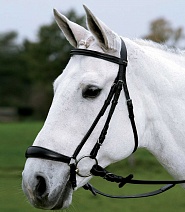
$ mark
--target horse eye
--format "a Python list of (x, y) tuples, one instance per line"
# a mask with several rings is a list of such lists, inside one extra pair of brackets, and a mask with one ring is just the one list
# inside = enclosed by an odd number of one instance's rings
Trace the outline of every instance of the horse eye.
[(83, 98), (95, 98), (100, 94), (101, 90), (101, 89), (96, 86), (89, 85), (88, 87), (87, 85), (87, 87), (83, 89), (82, 94)]

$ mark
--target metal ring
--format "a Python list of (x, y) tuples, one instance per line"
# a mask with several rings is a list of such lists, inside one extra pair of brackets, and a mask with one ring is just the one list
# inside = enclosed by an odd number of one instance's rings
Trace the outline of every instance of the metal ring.
[(95, 164), (93, 165), (98, 165), (98, 162), (96, 158), (91, 158), (91, 156), (89, 155), (87, 156), (82, 156), (80, 159), (76, 160), (76, 174), (80, 176), (81, 177), (88, 177), (93, 175), (90, 173), (85, 175), (81, 174), (80, 175), (80, 171), (78, 167), (77, 167), (79, 162), (83, 159), (86, 158), (90, 158), (90, 159), (95, 161)]

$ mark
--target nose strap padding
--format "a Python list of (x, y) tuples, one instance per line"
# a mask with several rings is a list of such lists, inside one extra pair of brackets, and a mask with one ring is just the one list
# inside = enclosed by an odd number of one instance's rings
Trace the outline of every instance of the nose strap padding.
[(39, 146), (32, 146), (28, 147), (28, 148), (25, 154), (26, 159), (27, 158), (37, 158), (51, 160), (55, 161), (62, 162), (69, 164), (71, 160), (71, 159), (72, 158), (67, 156), (56, 152)]

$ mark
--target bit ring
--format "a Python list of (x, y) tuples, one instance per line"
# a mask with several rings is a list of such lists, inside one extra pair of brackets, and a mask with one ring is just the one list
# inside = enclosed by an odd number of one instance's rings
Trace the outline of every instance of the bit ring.
[(86, 174), (82, 174), (80, 173), (80, 169), (78, 167), (79, 162), (83, 159), (86, 158), (90, 158), (90, 159), (95, 161), (95, 164), (93, 165), (98, 165), (98, 162), (96, 158), (91, 158), (91, 156), (89, 155), (87, 156), (83, 156), (77, 160), (76, 161), (76, 170), (75, 170), (77, 175), (79, 175), (81, 177), (88, 177), (93, 175), (90, 173), (90, 172)]

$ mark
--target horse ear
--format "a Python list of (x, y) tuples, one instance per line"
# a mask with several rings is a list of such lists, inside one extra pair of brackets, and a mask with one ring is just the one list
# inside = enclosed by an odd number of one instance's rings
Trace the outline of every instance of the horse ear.
[(104, 23), (94, 16), (92, 12), (84, 5), (83, 6), (86, 12), (87, 18), (87, 23), (88, 27), (91, 32), (95, 37), (99, 43), (102, 48), (106, 51), (111, 50), (116, 51), (120, 45), (120, 41), (119, 36), (106, 26)]
[(76, 48), (78, 45), (79, 41), (84, 40), (90, 36), (90, 32), (84, 28), (77, 24), (73, 22), (68, 20), (65, 16), (61, 14), (55, 9), (54, 8), (54, 13), (55, 19), (58, 25), (63, 32), (66, 38), (69, 42), (70, 44)]

